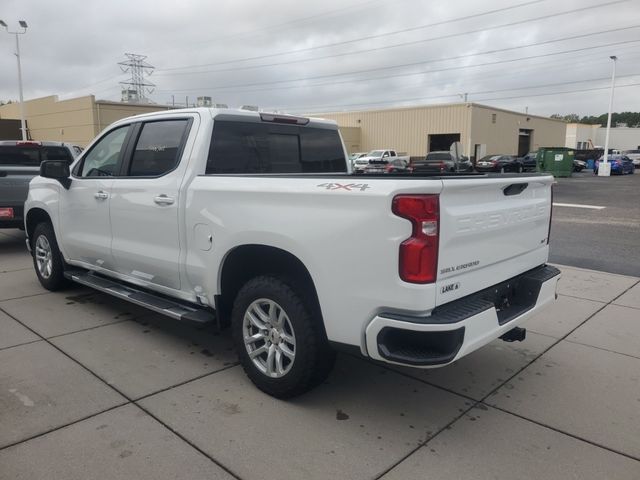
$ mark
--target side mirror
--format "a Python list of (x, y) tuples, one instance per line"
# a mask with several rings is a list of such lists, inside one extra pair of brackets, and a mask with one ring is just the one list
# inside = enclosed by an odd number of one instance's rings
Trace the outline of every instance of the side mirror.
[(65, 189), (69, 189), (71, 182), (69, 165), (68, 161), (62, 160), (46, 160), (41, 163), (40, 168), (40, 176), (57, 180)]

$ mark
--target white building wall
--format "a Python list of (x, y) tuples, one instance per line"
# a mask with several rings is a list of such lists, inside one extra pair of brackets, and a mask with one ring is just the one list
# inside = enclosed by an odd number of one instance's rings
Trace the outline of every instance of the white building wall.
[(601, 129), (600, 125), (592, 125), (575, 123), (567, 124), (565, 147), (579, 149), (590, 149), (597, 145), (603, 145), (604, 145), (604, 141), (600, 144), (598, 141), (598, 133)]
[[(640, 149), (640, 128), (622, 127), (610, 128), (609, 148), (620, 150)], [(605, 142), (606, 128), (600, 128), (596, 134), (597, 144), (604, 147)]]

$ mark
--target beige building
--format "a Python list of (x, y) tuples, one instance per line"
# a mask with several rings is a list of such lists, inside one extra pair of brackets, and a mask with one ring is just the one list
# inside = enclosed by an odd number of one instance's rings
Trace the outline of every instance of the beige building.
[(369, 151), (380, 148), (392, 148), (412, 156), (422, 156), (431, 151), (448, 150), (453, 142), (460, 140), (464, 155), (479, 158), (487, 154), (512, 154), (521, 155), (545, 146), (565, 146), (566, 125), (563, 121), (501, 109), (473, 103), (450, 104), (369, 111), (328, 113), (312, 115), (337, 121), (349, 152)]
[[(28, 137), (33, 140), (50, 141), (61, 141), (85, 147), (95, 136), (107, 126), (117, 120), (133, 115), (168, 109), (173, 107), (150, 104), (132, 104), (100, 100), (96, 100), (92, 95), (65, 100), (59, 100), (57, 96), (51, 96), (25, 101), (25, 115), (28, 133)], [(20, 109), (19, 102), (0, 106), (0, 119), (20, 119)]]

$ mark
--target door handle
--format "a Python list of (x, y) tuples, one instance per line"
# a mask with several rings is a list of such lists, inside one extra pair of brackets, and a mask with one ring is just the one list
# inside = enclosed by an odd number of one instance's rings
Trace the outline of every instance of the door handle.
[(175, 201), (173, 197), (169, 197), (165, 194), (161, 194), (161, 195), (154, 197), (154, 202), (159, 205), (172, 205)]
[(109, 194), (103, 191), (99, 191), (94, 194), (94, 198), (102, 200), (109, 198)]

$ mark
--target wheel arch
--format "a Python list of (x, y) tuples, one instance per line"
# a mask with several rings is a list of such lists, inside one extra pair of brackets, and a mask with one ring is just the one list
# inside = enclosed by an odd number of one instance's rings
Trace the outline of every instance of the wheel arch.
[[(303, 262), (295, 255), (290, 252), (280, 248), (261, 244), (243, 244), (235, 247), (226, 254), (221, 267), (218, 282), (219, 287), (216, 299), (216, 309), (219, 313), (222, 324), (228, 324), (233, 303), (241, 287), (250, 279), (260, 275), (272, 274), (289, 278), (294, 282), (294, 286), (300, 288), (309, 304), (322, 319), (321, 310), (315, 283), (309, 271)], [(324, 332), (324, 325), (321, 326)]]
[(27, 235), (31, 242), (33, 239), (33, 233), (36, 227), (39, 223), (46, 222), (50, 223), (53, 227), (53, 223), (51, 218), (47, 211), (41, 208), (36, 207), (29, 210), (25, 218), (25, 226)]

